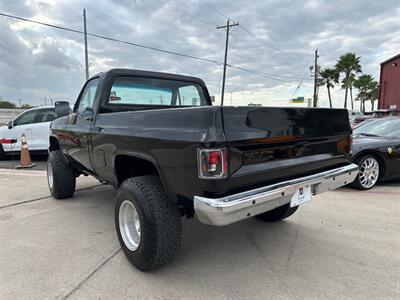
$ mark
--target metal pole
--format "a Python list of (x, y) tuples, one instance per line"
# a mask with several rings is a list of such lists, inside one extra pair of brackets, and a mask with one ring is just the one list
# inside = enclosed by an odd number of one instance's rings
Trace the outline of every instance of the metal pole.
[(84, 31), (84, 37), (85, 55), (85, 64), (86, 80), (90, 79), (89, 78), (89, 73), (88, 56), (87, 38), (86, 15), (86, 11), (87, 10), (83, 9), (83, 13)]
[(230, 24), (230, 20), (228, 18), (227, 23), (225, 26), (218, 26), (217, 29), (226, 28), (226, 35), (225, 54), (224, 58), (223, 77), (222, 81), (221, 100), (221, 106), (223, 106), (224, 100), (225, 85), (226, 73), (227, 59), (228, 49), (229, 37), (229, 33), (230, 27), (237, 26), (240, 24), (238, 23), (236, 23)]
[(318, 58), (318, 49), (316, 49), (315, 52), (315, 56), (314, 73), (314, 90), (313, 103), (313, 107), (317, 107), (317, 103), (318, 99), (317, 93), (318, 75), (318, 66), (317, 62)]
[(223, 106), (224, 100), (225, 85), (226, 73), (227, 55), (228, 51), (229, 33), (230, 26), (230, 21), (228, 18), (226, 28), (226, 37), (225, 52), (224, 61), (222, 85), (221, 98), (221, 106)]

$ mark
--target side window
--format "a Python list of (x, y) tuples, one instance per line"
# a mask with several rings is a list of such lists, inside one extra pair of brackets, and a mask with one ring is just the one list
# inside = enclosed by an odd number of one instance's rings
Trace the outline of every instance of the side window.
[(96, 96), (96, 91), (98, 86), (99, 80), (98, 78), (92, 80), (86, 85), (85, 89), (82, 94), (77, 108), (77, 113), (80, 113), (88, 109), (88, 108), (93, 109), (95, 94)]
[[(182, 87), (179, 88), (179, 96), (178, 101), (179, 105), (186, 106), (199, 106), (200, 104), (200, 96), (198, 91), (196, 87), (192, 85), (188, 86)], [(179, 102), (180, 99), (180, 104)]]
[(34, 123), (35, 117), (37, 113), (37, 110), (31, 110), (33, 111), (29, 111), (23, 114), (16, 119), (14, 121), (14, 126), (21, 125), (31, 124)]
[(41, 109), (43, 110), (39, 110), (37, 116), (36, 114), (35, 123), (47, 122), (50, 122), (57, 118), (57, 115), (54, 109)]

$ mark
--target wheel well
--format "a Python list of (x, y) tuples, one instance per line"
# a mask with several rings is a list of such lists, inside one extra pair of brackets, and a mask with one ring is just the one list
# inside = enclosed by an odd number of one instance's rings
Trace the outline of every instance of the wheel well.
[(49, 140), (49, 150), (51, 151), (60, 150), (60, 147), (58, 141), (55, 137), (51, 136)]
[(123, 181), (128, 178), (147, 175), (155, 175), (159, 176), (158, 171), (154, 164), (144, 159), (139, 158), (127, 155), (118, 155), (115, 159), (114, 167), (115, 169), (115, 173), (117, 177), (118, 181), (118, 185), (122, 184)]
[(378, 161), (380, 170), (379, 174), (379, 178), (380, 180), (383, 176), (385, 171), (385, 165), (383, 157), (377, 152), (373, 151), (367, 151), (369, 150), (365, 151), (364, 151), (357, 154), (353, 161), (357, 161), (358, 160), (362, 157), (365, 156), (370, 155), (374, 156), (377, 160)]

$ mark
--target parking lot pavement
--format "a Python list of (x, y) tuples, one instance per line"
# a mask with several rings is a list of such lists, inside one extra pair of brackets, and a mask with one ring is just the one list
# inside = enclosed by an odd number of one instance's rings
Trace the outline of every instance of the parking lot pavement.
[[(183, 220), (183, 238), (180, 252), (172, 263), (152, 272), (142, 273), (130, 265), (121, 251), (115, 233), (113, 218), (115, 191), (110, 187), (85, 178), (78, 178), (79, 189), (73, 199), (55, 200), (48, 196), (45, 174), (30, 172), (25, 176), (10, 174), (9, 170), (0, 170), (0, 196), (3, 202), (11, 204), (0, 209), (0, 299), (28, 298), (43, 299), (65, 298), (72, 299), (147, 299), (152, 298), (175, 299), (204, 299), (208, 298), (225, 299), (258, 299), (263, 298), (286, 299), (316, 299), (331, 298), (364, 299), (368, 298), (399, 299), (400, 295), (400, 216), (400, 183), (392, 183), (377, 187), (370, 191), (361, 192), (345, 188), (317, 196), (311, 203), (304, 204), (295, 215), (283, 222), (272, 224), (267, 224), (253, 218), (243, 222), (224, 227), (215, 227), (203, 225), (196, 220)], [(12, 198), (15, 193), (19, 194), (22, 189), (26, 190), (18, 199)], [(90, 180), (93, 185), (82, 189)]]
[[(47, 156), (49, 155), (31, 155), (31, 159), (34, 164), (35, 162), (35, 166), (25, 170), (46, 170), (46, 166)], [(10, 169), (15, 169), (16, 167), (19, 163), (20, 158), (19, 153), (18, 155), (10, 156), (7, 157), (7, 160), (0, 160), (0, 169), (5, 169), (3, 168)]]

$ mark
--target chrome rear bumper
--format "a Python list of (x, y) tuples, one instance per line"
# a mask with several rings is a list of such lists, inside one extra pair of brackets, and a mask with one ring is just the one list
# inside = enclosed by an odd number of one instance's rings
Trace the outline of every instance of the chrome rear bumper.
[(307, 186), (311, 186), (313, 195), (319, 194), (326, 191), (335, 189), (352, 182), (358, 174), (358, 166), (354, 163), (349, 165), (316, 174), (282, 182), (259, 188), (224, 197), (220, 198), (208, 198), (197, 196), (194, 197), (194, 209), (199, 220), (203, 223), (218, 226), (226, 225), (232, 223), (266, 212), (290, 202), (292, 197), (299, 188)]

